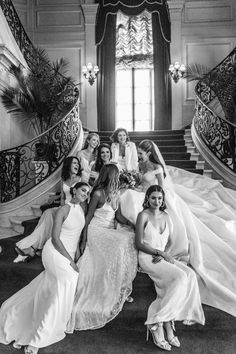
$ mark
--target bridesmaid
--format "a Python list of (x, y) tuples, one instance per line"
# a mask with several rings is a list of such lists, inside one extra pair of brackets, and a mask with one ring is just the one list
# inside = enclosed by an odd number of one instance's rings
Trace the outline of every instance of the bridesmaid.
[(98, 177), (101, 169), (104, 165), (110, 163), (111, 157), (111, 146), (106, 143), (101, 143), (98, 148), (96, 160), (93, 165), (91, 169), (95, 174), (96, 172), (96, 176), (92, 177), (90, 177), (89, 182), (90, 185), (93, 185), (95, 181)]
[(16, 348), (23, 346), (26, 354), (36, 354), (39, 349), (50, 345), (61, 340), (65, 337), (66, 326), (71, 314), (76, 287), (78, 279), (78, 269), (76, 263), (80, 256), (79, 247), (80, 235), (85, 223), (84, 213), (81, 204), (87, 199), (90, 188), (85, 182), (78, 182), (71, 190), (72, 199), (69, 203), (58, 209), (53, 228), (52, 238), (47, 241), (43, 249), (42, 256), (42, 260), (45, 270), (40, 274), (25, 287), (4, 302), (0, 310), (0, 343), (8, 344), (14, 341), (13, 346)]
[[(30, 235), (22, 239), (15, 244), (15, 249), (18, 254), (18, 256), (13, 262), (17, 263), (22, 261), (31, 260), (35, 255), (40, 253), (45, 243), (51, 235), (54, 217), (58, 207), (56, 207), (45, 210), (40, 218), (36, 228)], [(72, 186), (81, 181), (81, 166), (79, 161), (77, 157), (73, 156), (69, 156), (64, 160), (62, 168), (61, 177), (61, 195), (60, 202), (61, 206), (62, 206), (69, 202), (71, 198), (70, 189)]]
[(131, 142), (129, 138), (127, 130), (123, 128), (119, 128), (114, 131), (114, 132), (111, 137), (111, 139), (113, 142), (111, 146), (112, 157), (112, 161), (118, 164), (117, 167), (118, 165), (119, 170), (137, 170), (138, 172), (138, 158), (137, 151), (135, 143)]
[(92, 167), (96, 159), (97, 153), (97, 149), (100, 143), (100, 140), (98, 134), (94, 133), (89, 133), (86, 139), (83, 149), (77, 152), (77, 156), (80, 162), (82, 169), (82, 181), (88, 183), (90, 178), (96, 178), (96, 174), (93, 170), (92, 172)]
[(205, 321), (197, 280), (195, 272), (184, 263), (176, 260), (168, 251), (168, 246), (170, 245), (173, 228), (171, 219), (166, 211), (165, 196), (164, 192), (161, 186), (157, 185), (151, 185), (146, 192), (143, 207), (143, 211), (139, 213), (136, 225), (136, 246), (139, 251), (138, 257), (140, 266), (143, 272), (147, 273), (154, 282), (157, 294), (157, 298), (150, 305), (148, 311), (147, 319), (145, 323), (147, 326), (147, 340), (149, 331), (151, 332), (155, 345), (160, 348), (168, 351), (171, 350), (171, 346), (180, 347), (180, 343), (178, 339), (174, 334), (174, 320), (181, 321), (189, 325), (195, 323), (205, 324)]

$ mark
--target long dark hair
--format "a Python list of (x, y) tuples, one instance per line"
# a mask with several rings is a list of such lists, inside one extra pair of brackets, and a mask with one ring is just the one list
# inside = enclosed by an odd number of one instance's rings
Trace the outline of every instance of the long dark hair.
[(110, 195), (115, 194), (118, 192), (119, 184), (119, 171), (118, 167), (114, 164), (107, 164), (102, 167), (98, 177), (93, 187), (93, 192), (92, 190), (91, 197), (95, 190), (97, 190), (102, 189), (106, 191), (107, 196)]
[(104, 163), (101, 157), (101, 152), (102, 148), (103, 148), (109, 149), (110, 155), (110, 159), (112, 155), (111, 150), (111, 149), (110, 145), (106, 143), (103, 143), (99, 145), (97, 155), (96, 161), (94, 167), (94, 168), (96, 172), (100, 172), (101, 169), (104, 164)]
[(125, 131), (126, 137), (126, 141), (129, 141), (130, 139), (128, 133), (128, 131), (124, 128), (117, 128), (113, 133), (110, 138), (112, 142), (117, 143), (118, 143), (118, 134), (123, 131), (124, 133)]
[[(98, 134), (94, 132), (90, 132), (87, 136), (83, 147), (82, 150), (87, 149), (87, 148), (89, 144), (90, 139), (94, 136), (96, 136), (98, 139), (98, 146), (100, 142), (100, 138)], [(94, 152), (95, 154), (97, 149), (97, 147)]]
[(153, 192), (158, 192), (162, 193), (163, 199), (163, 201), (161, 207), (159, 209), (160, 211), (164, 211), (167, 208), (165, 200), (165, 193), (163, 189), (160, 185), (151, 185), (147, 190), (146, 192), (144, 201), (143, 206), (144, 210), (149, 208), (150, 206), (148, 200), (150, 196)]
[(70, 178), (71, 168), (71, 166), (74, 158), (75, 159), (78, 161), (78, 167), (79, 165), (77, 176), (81, 177), (82, 171), (81, 165), (79, 159), (75, 156), (70, 156), (66, 158), (65, 159), (63, 163), (61, 175), (62, 180), (65, 181)]
[(156, 153), (153, 142), (150, 140), (144, 140), (139, 143), (138, 148), (139, 148), (146, 152), (146, 153), (150, 152), (149, 159), (152, 163), (157, 164), (158, 164), (162, 167), (163, 171), (163, 174), (165, 178), (166, 176), (165, 170), (163, 165), (160, 161)]

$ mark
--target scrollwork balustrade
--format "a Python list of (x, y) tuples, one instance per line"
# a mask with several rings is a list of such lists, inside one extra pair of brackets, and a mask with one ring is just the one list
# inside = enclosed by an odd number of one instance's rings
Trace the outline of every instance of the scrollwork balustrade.
[(79, 118), (78, 105), (76, 105), (67, 116), (48, 131), (27, 143), (12, 149), (4, 150), (0, 152), (0, 173), (1, 185), (0, 202), (3, 203), (13, 199), (21, 195), (45, 179), (59, 167), (67, 155), (68, 155), (76, 141), (82, 128)]

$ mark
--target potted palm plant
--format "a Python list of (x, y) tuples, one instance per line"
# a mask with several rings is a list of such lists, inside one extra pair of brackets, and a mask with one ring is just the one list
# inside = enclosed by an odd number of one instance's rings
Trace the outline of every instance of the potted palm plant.
[[(65, 92), (73, 81), (71, 77), (65, 75), (68, 66), (68, 62), (62, 58), (52, 63), (44, 49), (36, 48), (34, 58), (29, 68), (26, 69), (21, 66), (12, 65), (9, 70), (15, 79), (16, 84), (14, 87), (10, 86), (3, 89), (0, 95), (3, 105), (11, 116), (21, 120), (23, 122), (27, 122), (28, 127), (33, 131), (35, 136), (41, 135), (60, 120), (65, 113), (70, 109), (75, 101), (75, 95), (65, 102)], [(36, 148), (38, 155), (42, 154), (46, 151), (52, 151), (52, 147), (45, 148), (45, 142), (42, 140)]]

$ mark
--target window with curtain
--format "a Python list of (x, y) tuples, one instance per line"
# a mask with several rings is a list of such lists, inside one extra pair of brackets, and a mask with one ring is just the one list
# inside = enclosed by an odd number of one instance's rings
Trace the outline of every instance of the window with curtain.
[(117, 12), (116, 27), (116, 63), (115, 67), (116, 71), (116, 108), (115, 113), (116, 117), (115, 122), (116, 127), (123, 127), (130, 131), (152, 130), (154, 126), (154, 87), (153, 48), (152, 23), (152, 16), (147, 10), (136, 16), (129, 16), (125, 15), (121, 12)]

